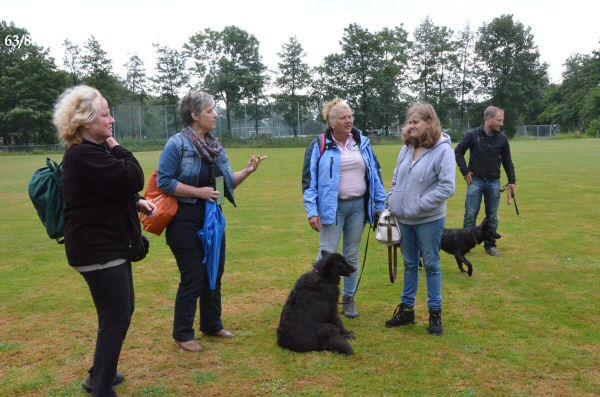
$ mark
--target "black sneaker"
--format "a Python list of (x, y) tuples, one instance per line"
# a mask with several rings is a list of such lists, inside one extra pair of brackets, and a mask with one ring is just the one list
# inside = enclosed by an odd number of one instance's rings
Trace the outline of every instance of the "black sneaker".
[(437, 310), (429, 309), (429, 321), (428, 332), (433, 335), (437, 335), (438, 336), (443, 334), (443, 330), (441, 314), (442, 313), (441, 308)]
[(407, 306), (402, 302), (395, 310), (393, 316), (390, 320), (386, 321), (385, 326), (388, 327), (393, 327), (406, 325), (411, 324), (415, 324), (415, 320), (414, 309)]
[[(88, 375), (84, 381), (82, 385), (85, 391), (89, 393), (92, 393), (93, 389), (92, 379), (92, 375)], [(117, 372), (114, 379), (113, 380), (112, 386), (116, 386), (120, 384), (124, 381), (125, 377), (122, 373)]]

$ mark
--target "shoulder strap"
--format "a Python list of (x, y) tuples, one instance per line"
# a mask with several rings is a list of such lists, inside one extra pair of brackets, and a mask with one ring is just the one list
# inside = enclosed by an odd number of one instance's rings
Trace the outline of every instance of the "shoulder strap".
[(320, 135), (318, 140), (320, 157), (322, 156), (325, 150), (326, 146), (326, 140), (325, 135), (324, 133), (320, 134)]
[[(323, 133), (317, 137), (313, 140), (307, 148), (305, 152), (302, 176), (302, 191), (305, 192), (308, 188), (310, 184), (310, 165), (312, 153), (315, 143), (318, 147), (319, 151), (319, 156), (317, 159), (316, 168), (319, 169), (320, 160), (326, 148), (326, 141), (325, 134)], [(318, 185), (318, 174), (317, 176), (317, 187)]]

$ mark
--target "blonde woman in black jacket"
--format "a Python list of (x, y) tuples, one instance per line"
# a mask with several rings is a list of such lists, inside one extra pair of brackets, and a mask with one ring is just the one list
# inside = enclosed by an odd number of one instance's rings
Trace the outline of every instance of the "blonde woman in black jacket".
[(110, 114), (107, 102), (96, 89), (86, 86), (78, 86), (66, 90), (55, 105), (54, 120), (59, 136), (68, 146), (63, 161), (62, 183), (65, 200), (65, 246), (68, 262), (82, 275), (89, 287), (98, 314), (98, 332), (93, 365), (83, 386), (95, 396), (117, 396), (112, 386), (123, 381), (124, 377), (116, 372), (120, 351), (128, 329), (134, 308), (134, 295), (131, 262), (142, 259), (148, 249), (147, 242), (142, 238), (137, 211), (152, 213), (154, 205), (140, 198), (138, 193), (144, 186), (144, 177), (141, 167), (131, 152), (119, 145), (112, 135), (113, 118)]

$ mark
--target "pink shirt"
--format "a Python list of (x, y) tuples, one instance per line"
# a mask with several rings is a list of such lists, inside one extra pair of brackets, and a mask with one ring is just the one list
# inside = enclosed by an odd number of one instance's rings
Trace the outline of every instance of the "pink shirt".
[(350, 133), (344, 145), (333, 139), (340, 151), (340, 170), (339, 199), (346, 199), (352, 197), (359, 197), (364, 195), (367, 187), (365, 177), (366, 165), (360, 151), (360, 148), (355, 141)]

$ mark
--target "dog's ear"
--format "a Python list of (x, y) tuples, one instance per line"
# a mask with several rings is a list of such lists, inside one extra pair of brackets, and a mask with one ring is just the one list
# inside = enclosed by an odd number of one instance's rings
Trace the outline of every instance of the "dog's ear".
[(353, 266), (348, 263), (345, 257), (339, 254), (335, 254), (330, 257), (332, 258), (330, 268), (334, 275), (340, 276), (344, 276), (350, 274), (354, 268)]
[(344, 261), (340, 259), (336, 254), (332, 261), (330, 267), (332, 272), (337, 275), (341, 275), (343, 271), (344, 267)]
[(321, 252), (321, 258), (317, 260), (317, 261), (314, 266), (314, 268), (317, 272), (322, 273), (326, 272), (326, 271), (329, 266), (330, 261), (331, 263), (331, 253), (323, 250)]

